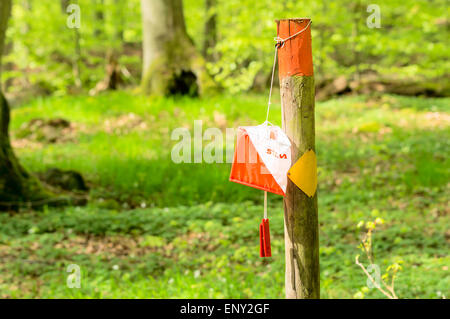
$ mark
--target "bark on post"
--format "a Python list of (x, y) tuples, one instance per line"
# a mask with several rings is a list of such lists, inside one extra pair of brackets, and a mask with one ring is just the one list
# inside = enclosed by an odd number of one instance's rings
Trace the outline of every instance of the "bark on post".
[[(279, 71), (283, 129), (290, 139), (292, 144), (292, 161), (293, 165), (306, 151), (311, 149), (315, 151), (314, 88), (311, 41), (311, 30), (311, 24), (304, 32), (286, 41), (284, 45), (278, 49)], [(285, 245), (286, 275), (285, 282), (286, 298), (299, 298), (303, 299), (320, 298), (319, 250), (317, 192), (311, 199), (307, 195), (288, 179), (287, 191), (284, 200)], [(286, 39), (308, 26), (310, 19), (283, 19), (277, 21), (277, 32), (279, 38)]]

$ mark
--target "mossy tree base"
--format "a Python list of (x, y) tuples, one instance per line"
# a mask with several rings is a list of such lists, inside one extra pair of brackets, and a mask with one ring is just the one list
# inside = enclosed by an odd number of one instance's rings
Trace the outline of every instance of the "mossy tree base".
[(27, 202), (31, 203), (40, 201), (51, 198), (51, 193), (43, 188), (38, 179), (28, 173), (20, 164), (12, 149), (10, 142), (8, 130), (10, 117), (10, 112), (8, 104), (2, 93), (0, 91), (0, 209), (9, 207), (13, 208), (19, 205), (17, 204)]
[(182, 0), (141, 0), (141, 7), (143, 22), (143, 69), (142, 88), (145, 93), (159, 96), (178, 95), (203, 96), (212, 94), (217, 91), (217, 86), (207, 72), (206, 63), (203, 57), (196, 49), (194, 43), (187, 33)]
[(142, 83), (143, 91), (147, 94), (161, 96), (178, 95), (201, 96), (210, 95), (217, 92), (217, 86), (208, 73), (206, 67), (206, 63), (203, 57), (197, 51), (189, 37), (181, 32), (179, 36), (175, 36), (173, 40), (161, 43), (162, 49), (158, 57), (154, 59), (144, 74)]

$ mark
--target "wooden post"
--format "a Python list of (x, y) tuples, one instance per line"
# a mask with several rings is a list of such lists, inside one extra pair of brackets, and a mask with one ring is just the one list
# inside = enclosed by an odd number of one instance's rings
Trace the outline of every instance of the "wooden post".
[[(280, 88), (282, 111), (282, 123), (283, 129), (292, 142), (292, 165), (307, 151), (311, 149), (315, 151), (314, 86), (311, 41), (311, 30), (310, 19), (283, 19), (277, 21), (277, 34), (279, 38), (285, 39), (308, 27), (305, 31), (286, 41), (278, 50)], [(298, 298), (303, 299), (320, 298), (319, 248), (317, 192), (311, 199), (289, 179), (284, 201), (285, 253), (286, 265), (285, 284), (286, 298)]]

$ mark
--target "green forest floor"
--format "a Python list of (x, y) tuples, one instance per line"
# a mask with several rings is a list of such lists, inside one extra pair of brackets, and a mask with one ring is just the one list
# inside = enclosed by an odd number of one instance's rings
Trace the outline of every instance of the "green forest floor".
[[(37, 99), (13, 110), (11, 128), (14, 147), (24, 166), (32, 172), (40, 172), (52, 167), (77, 170), (84, 175), (90, 186), (90, 203), (85, 207), (50, 208), (39, 211), (0, 214), (0, 298), (282, 298), (284, 294), (284, 251), (282, 198), (275, 195), (269, 197), (273, 258), (260, 259), (258, 227), (263, 212), (261, 191), (229, 182), (230, 164), (174, 164), (170, 158), (171, 149), (176, 142), (170, 139), (171, 130), (178, 127), (193, 128), (194, 120), (203, 120), (203, 129), (211, 127), (227, 128), (261, 123), (265, 116), (266, 96), (252, 95), (215, 97), (211, 99), (150, 99), (127, 91), (92, 97), (84, 96)], [(384, 95), (346, 97), (316, 104), (317, 153), (318, 157), (321, 287), (321, 298), (385, 298), (377, 289), (366, 289), (366, 276), (355, 263), (355, 256), (362, 253), (358, 247), (363, 230), (357, 223), (381, 218), (386, 221), (374, 232), (374, 256), (383, 273), (390, 264), (400, 262), (403, 268), (396, 281), (396, 293), (401, 298), (440, 298), (449, 296), (450, 278), (449, 267), (450, 217), (448, 203), (450, 169), (450, 99), (410, 98)], [(49, 143), (47, 132), (28, 132), (23, 123), (41, 117), (50, 119), (60, 117), (72, 122), (72, 127), (51, 139), (57, 143)], [(66, 268), (70, 263), (81, 266), (81, 289), (68, 289)], [(276, 100), (271, 111), (271, 122), (279, 125), (280, 104)]]

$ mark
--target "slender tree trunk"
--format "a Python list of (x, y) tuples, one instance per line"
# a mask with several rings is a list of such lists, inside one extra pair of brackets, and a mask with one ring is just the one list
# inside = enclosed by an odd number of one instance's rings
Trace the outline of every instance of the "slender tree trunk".
[[(319, 59), (319, 62), (315, 64), (318, 65), (315, 72), (319, 79), (324, 79), (324, 66), (326, 57), (325, 44), (328, 39), (328, 27), (325, 21), (321, 27), (321, 31), (319, 28), (320, 35), (318, 40), (319, 40), (320, 51), (318, 55)], [(328, 11), (328, 4), (326, 1), (322, 1), (324, 2), (321, 2), (321, 12), (322, 16), (326, 16), (326, 15)]]
[(141, 0), (143, 27), (143, 73), (142, 86), (145, 93), (156, 95), (166, 95), (177, 94), (200, 95), (212, 93), (217, 88), (206, 70), (205, 60), (197, 51), (193, 42), (187, 34), (183, 11), (182, 0)]
[[(0, 209), (13, 207), (17, 204), (9, 204), (7, 203), (40, 200), (49, 196), (43, 189), (37, 179), (28, 174), (19, 163), (12, 149), (8, 132), (10, 116), (10, 111), (9, 106), (2, 92), (0, 90)], [(0, 80), (1, 78), (1, 58), (3, 53), (5, 41), (5, 36), (8, 22), (11, 10), (11, 0), (0, 0)]]
[(115, 0), (115, 6), (116, 14), (117, 26), (115, 34), (116, 40), (120, 43), (120, 47), (124, 46), (123, 45), (124, 39), (124, 30), (125, 26), (124, 15), (124, 7), (121, 0)]
[(207, 61), (216, 61), (216, 55), (211, 51), (215, 48), (217, 40), (217, 0), (205, 0), (206, 22), (204, 28), (204, 36), (203, 51), (203, 55)]
[[(22, 4), (25, 10), (29, 13), (31, 12), (32, 8), (31, 0), (23, 0), (23, 2)], [(25, 34), (29, 32), (30, 28), (30, 26), (28, 22), (27, 21), (24, 25), (23, 33)]]
[[(75, 85), (78, 88), (80, 88), (82, 84), (81, 79), (81, 56), (80, 33), (78, 28), (73, 28), (74, 53), (72, 61), (71, 60), (72, 66), (72, 72)], [(63, 14), (67, 14), (67, 9), (71, 3), (78, 4), (78, 0), (74, 0), (72, 3), (70, 0), (60, 0), (61, 10)]]
[(94, 0), (95, 10), (95, 14), (94, 12), (95, 18), (94, 38), (95, 37), (99, 37), (103, 35), (105, 33), (103, 32), (104, 26), (104, 0)]
[(65, 14), (68, 6), (69, 6), (70, 2), (70, 0), (60, 0), (61, 9), (64, 14)]
[(354, 59), (355, 71), (355, 79), (358, 83), (360, 80), (360, 54), (357, 48), (357, 42), (360, 34), (359, 25), (361, 21), (361, 16), (363, 11), (363, 7), (360, 0), (352, 2), (351, 6), (352, 10), (353, 21), (352, 28), (352, 51)]
[(73, 71), (75, 83), (76, 87), (79, 88), (82, 86), (81, 77), (81, 52), (80, 37), (80, 33), (78, 29), (79, 28), (74, 28), (74, 35), (75, 55), (73, 65)]
[(5, 39), (7, 27), (9, 19), (11, 13), (11, 9), (12, 5), (11, 0), (1, 0), (0, 3), (0, 80), (1, 82), (2, 61), (2, 57), (5, 47)]
[[(74, 29), (73, 27), (74, 35), (74, 57), (72, 66), (75, 85), (77, 88), (81, 88), (82, 84), (81, 77), (81, 44), (80, 42), (81, 38), (79, 28), (75, 27)], [(78, 0), (76, 0), (72, 3), (77, 4), (78, 4)]]
[[(310, 19), (285, 19), (277, 21), (277, 35), (284, 39), (295, 36), (278, 49), (279, 57), (279, 71), (283, 129), (292, 143), (291, 149), (292, 163), (296, 163), (301, 156), (310, 150), (315, 151), (315, 128), (314, 81), (312, 59)], [(313, 299), (320, 298), (319, 253), (318, 220), (318, 206), (316, 193), (310, 197), (288, 178), (288, 182), (284, 204), (285, 240), (285, 258), (286, 262), (285, 285), (286, 298)], [(300, 30), (305, 30), (298, 35), (294, 36)]]

